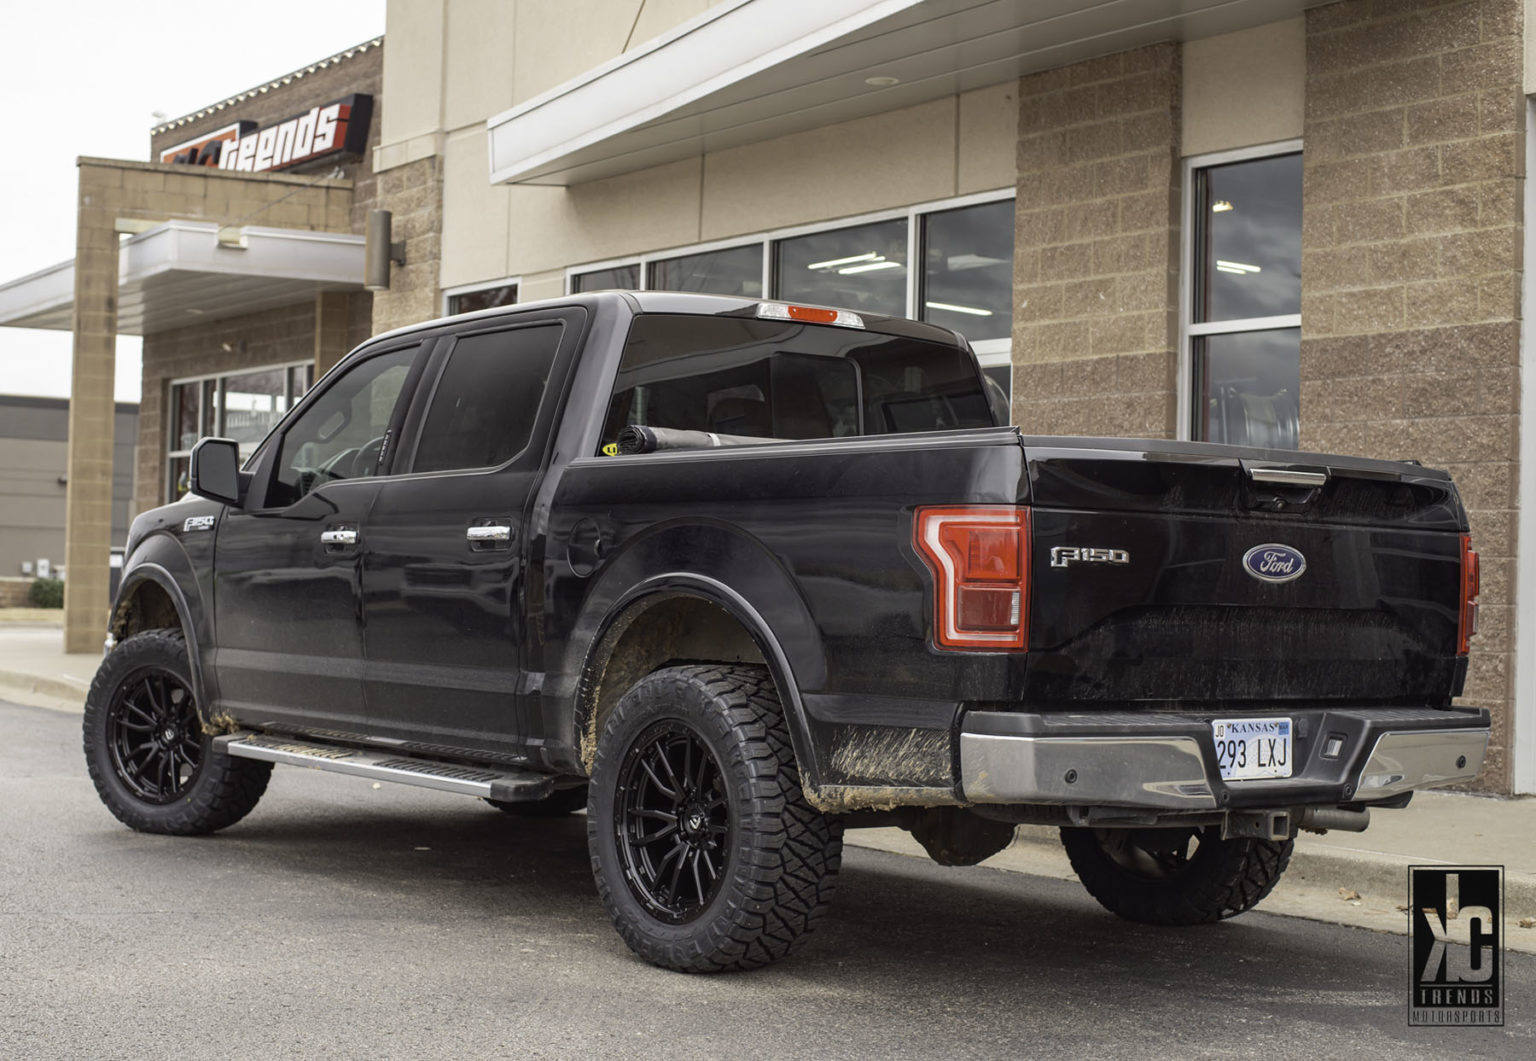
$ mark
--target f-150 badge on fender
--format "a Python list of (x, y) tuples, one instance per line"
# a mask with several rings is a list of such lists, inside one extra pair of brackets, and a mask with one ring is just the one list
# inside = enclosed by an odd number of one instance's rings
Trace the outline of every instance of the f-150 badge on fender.
[(186, 518), (183, 524), (183, 533), (194, 531), (209, 530), (213, 528), (215, 521), (215, 516), (196, 516)]
[(1287, 545), (1276, 543), (1268, 543), (1253, 547), (1244, 555), (1243, 564), (1248, 574), (1257, 580), (1274, 583), (1286, 582), (1299, 578), (1306, 569), (1306, 560), (1301, 552)]

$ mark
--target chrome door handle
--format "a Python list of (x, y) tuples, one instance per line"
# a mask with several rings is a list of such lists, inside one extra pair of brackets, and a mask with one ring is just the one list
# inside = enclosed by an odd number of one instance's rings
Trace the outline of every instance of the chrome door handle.
[(320, 537), (323, 545), (351, 545), (356, 543), (358, 539), (358, 533), (356, 529), (333, 529), (323, 531)]
[(509, 541), (511, 537), (511, 527), (506, 525), (492, 525), (488, 526), (471, 526), (466, 531), (466, 539), (471, 542), (498, 542)]

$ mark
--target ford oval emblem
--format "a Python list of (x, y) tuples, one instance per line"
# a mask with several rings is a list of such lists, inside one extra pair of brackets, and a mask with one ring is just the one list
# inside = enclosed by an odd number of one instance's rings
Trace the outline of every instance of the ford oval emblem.
[(1288, 582), (1300, 577), (1306, 569), (1306, 559), (1300, 551), (1287, 545), (1276, 543), (1268, 543), (1253, 547), (1243, 556), (1244, 569), (1254, 578), (1261, 581), (1275, 583)]

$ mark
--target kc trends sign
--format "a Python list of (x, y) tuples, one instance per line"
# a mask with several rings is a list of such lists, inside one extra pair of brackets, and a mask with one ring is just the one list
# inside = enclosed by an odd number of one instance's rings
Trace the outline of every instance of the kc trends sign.
[(361, 154), (365, 148), (371, 117), (372, 95), (353, 94), (259, 129), (254, 122), (240, 121), (206, 135), (163, 150), (160, 162), (210, 166), (228, 170), (257, 173), (283, 170), (335, 154)]

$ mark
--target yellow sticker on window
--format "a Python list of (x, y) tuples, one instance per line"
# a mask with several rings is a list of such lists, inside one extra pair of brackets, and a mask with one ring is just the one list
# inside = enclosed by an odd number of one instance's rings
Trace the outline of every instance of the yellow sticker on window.
[(618, 455), (619, 452), (617, 442), (605, 444), (602, 448), (602, 454), (609, 456), (613, 456)]

